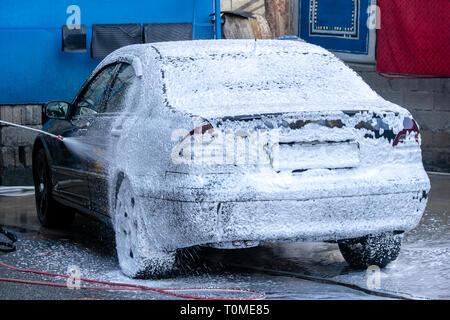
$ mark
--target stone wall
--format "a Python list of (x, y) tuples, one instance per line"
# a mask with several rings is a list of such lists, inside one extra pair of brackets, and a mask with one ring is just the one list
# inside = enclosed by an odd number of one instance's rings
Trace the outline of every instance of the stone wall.
[[(9, 126), (0, 125), (0, 185), (15, 184), (29, 184), (32, 182), (30, 169), (32, 164), (32, 146), (37, 133), (22, 129)], [(0, 105), (0, 120), (28, 126), (32, 128), (41, 129), (42, 125), (42, 105)]]

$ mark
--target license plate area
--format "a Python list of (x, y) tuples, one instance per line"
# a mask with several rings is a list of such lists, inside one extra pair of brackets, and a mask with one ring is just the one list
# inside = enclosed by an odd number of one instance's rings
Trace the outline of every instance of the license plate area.
[(279, 143), (272, 145), (271, 151), (269, 156), (272, 167), (277, 171), (291, 171), (311, 169), (328, 169), (351, 168), (357, 167), (360, 162), (360, 154), (359, 143), (352, 141), (346, 141), (344, 142), (307, 142)]

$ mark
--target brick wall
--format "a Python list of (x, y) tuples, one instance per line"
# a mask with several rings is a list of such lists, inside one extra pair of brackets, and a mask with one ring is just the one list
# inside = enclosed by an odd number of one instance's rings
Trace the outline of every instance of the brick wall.
[[(32, 146), (37, 133), (9, 126), (0, 125), (0, 185), (15, 184), (25, 184), (29, 185), (32, 181), (30, 168), (32, 163)], [(0, 105), (0, 119), (6, 121), (27, 126), (38, 129), (42, 128), (42, 105)]]
[(427, 170), (434, 171), (450, 172), (450, 78), (387, 78), (379, 75), (376, 71), (374, 66), (352, 66), (372, 88), (379, 94), (387, 100), (391, 101), (409, 110), (420, 126), (422, 135), (422, 151), (424, 164)]

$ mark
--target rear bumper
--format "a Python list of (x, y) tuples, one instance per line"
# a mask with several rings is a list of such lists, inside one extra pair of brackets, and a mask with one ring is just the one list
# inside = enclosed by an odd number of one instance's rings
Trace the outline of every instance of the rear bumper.
[(296, 174), (286, 173), (276, 173), (271, 169), (241, 174), (214, 174), (199, 176), (184, 174), (171, 174), (166, 176), (167, 190), (158, 190), (154, 197), (186, 202), (228, 202), (284, 200), (308, 200), (328, 198), (351, 197), (366, 195), (377, 195), (429, 191), (430, 187), (429, 179), (420, 162), (420, 165), (391, 166), (391, 165), (374, 168), (328, 170), (324, 169), (310, 170)]
[(357, 237), (390, 231), (409, 231), (417, 226), (424, 212), (427, 200), (422, 192), (409, 192), (393, 194), (347, 197), (328, 198), (309, 200), (255, 201), (215, 203), (173, 202), (158, 200), (160, 208), (168, 209), (159, 223), (155, 224), (161, 226), (151, 233), (161, 235), (159, 240), (167, 249), (172, 249), (197, 245), (242, 240), (265, 241), (307, 241), (336, 240)]
[(167, 248), (171, 249), (198, 245), (242, 240), (261, 241), (306, 241), (337, 240), (390, 231), (409, 231), (417, 226), (424, 212), (430, 187), (429, 180), (422, 167), (415, 170), (403, 170), (399, 168), (390, 171), (390, 177), (382, 170), (361, 176), (355, 175), (352, 179), (340, 180), (336, 177), (318, 177), (308, 180), (309, 184), (301, 183), (302, 178), (294, 177), (294, 179), (277, 185), (276, 181), (260, 181), (261, 185), (252, 181), (243, 182), (239, 187), (226, 189), (219, 183), (207, 189), (184, 189), (170, 199), (160, 197), (147, 199), (157, 206), (156, 211), (162, 213), (154, 217), (158, 220), (152, 233), (160, 235), (159, 241)]

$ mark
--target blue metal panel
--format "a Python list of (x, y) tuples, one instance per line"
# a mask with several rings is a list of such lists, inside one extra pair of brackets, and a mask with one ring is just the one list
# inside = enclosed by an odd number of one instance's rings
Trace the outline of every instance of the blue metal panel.
[(90, 58), (90, 46), (92, 35), (92, 24), (139, 23), (159, 23), (182, 22), (193, 23), (193, 39), (210, 39), (214, 37), (214, 32), (209, 15), (214, 12), (212, 0), (126, 0), (78, 0), (74, 3), (81, 8), (81, 24), (86, 25), (87, 33), (87, 53), (66, 53), (61, 51), (62, 27), (70, 15), (66, 13), (67, 8), (75, 2), (71, 0), (20, 0), (2, 0), (0, 14), (0, 104), (37, 103), (53, 100), (66, 100), (70, 101), (100, 60)]
[(215, 0), (215, 8), (214, 6), (215, 14), (215, 20), (216, 22), (215, 27), (215, 31), (216, 39), (220, 39), (222, 38), (221, 23), (221, 13), (220, 4), (220, 0)]

